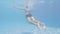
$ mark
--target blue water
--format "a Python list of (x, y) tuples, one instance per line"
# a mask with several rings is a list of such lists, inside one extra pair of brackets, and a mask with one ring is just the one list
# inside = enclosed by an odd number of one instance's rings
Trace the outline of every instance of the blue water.
[[(38, 28), (32, 24), (31, 24), (27, 22), (26, 17), (25, 17), (25, 12), (23, 10), (19, 10), (14, 7), (14, 4), (15, 4), (15, 0), (0, 0), (0, 34), (60, 34), (60, 2), (59, 2), (60, 0), (42, 0), (40, 4), (39, 3), (35, 5), (35, 7), (33, 8), (33, 10), (31, 11), (32, 12), (32, 14), (36, 19), (45, 22), (46, 25), (47, 27), (47, 30), (45, 32), (39, 32)], [(16, 1), (16, 2), (19, 2), (19, 1)], [(22, 3), (20, 3), (21, 5)], [(21, 1), (20, 2), (21, 2)], [(22, 6), (22, 5), (21, 6)]]

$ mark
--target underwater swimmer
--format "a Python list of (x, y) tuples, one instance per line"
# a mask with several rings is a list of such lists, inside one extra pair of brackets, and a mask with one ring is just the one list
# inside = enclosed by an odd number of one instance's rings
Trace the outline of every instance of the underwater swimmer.
[(26, 14), (26, 17), (29, 23), (31, 23), (37, 26), (40, 31), (42, 31), (40, 27), (41, 25), (44, 31), (45, 29), (46, 31), (46, 27), (44, 23), (39, 21), (34, 18), (31, 14), (30, 7), (29, 9), (27, 5), (25, 8), (26, 9), (22, 9), (18, 7), (15, 7), (20, 10), (24, 10)]

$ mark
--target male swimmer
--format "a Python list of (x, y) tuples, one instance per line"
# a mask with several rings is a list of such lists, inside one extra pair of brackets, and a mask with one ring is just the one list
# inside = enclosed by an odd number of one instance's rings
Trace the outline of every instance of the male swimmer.
[(40, 31), (42, 31), (40, 27), (41, 25), (44, 31), (45, 29), (46, 31), (46, 27), (45, 24), (37, 20), (32, 16), (30, 12), (32, 11), (30, 11), (31, 9), (27, 6), (26, 5), (25, 9), (22, 9), (18, 7), (15, 7), (20, 10), (24, 10), (26, 14), (26, 17), (29, 23), (31, 23), (37, 26)]

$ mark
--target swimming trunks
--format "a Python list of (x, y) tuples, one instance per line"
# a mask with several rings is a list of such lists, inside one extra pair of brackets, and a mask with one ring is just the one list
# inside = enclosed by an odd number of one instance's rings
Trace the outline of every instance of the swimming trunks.
[(27, 14), (26, 17), (31, 17), (32, 15), (31, 14)]

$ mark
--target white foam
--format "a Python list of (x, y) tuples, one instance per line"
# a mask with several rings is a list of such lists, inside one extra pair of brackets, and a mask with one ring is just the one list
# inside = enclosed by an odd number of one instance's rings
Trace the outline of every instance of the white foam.
[(35, 29), (36, 30), (32, 33), (34, 34), (60, 34), (60, 29), (58, 28), (47, 28), (47, 30), (43, 32), (39, 32), (39, 31)]

